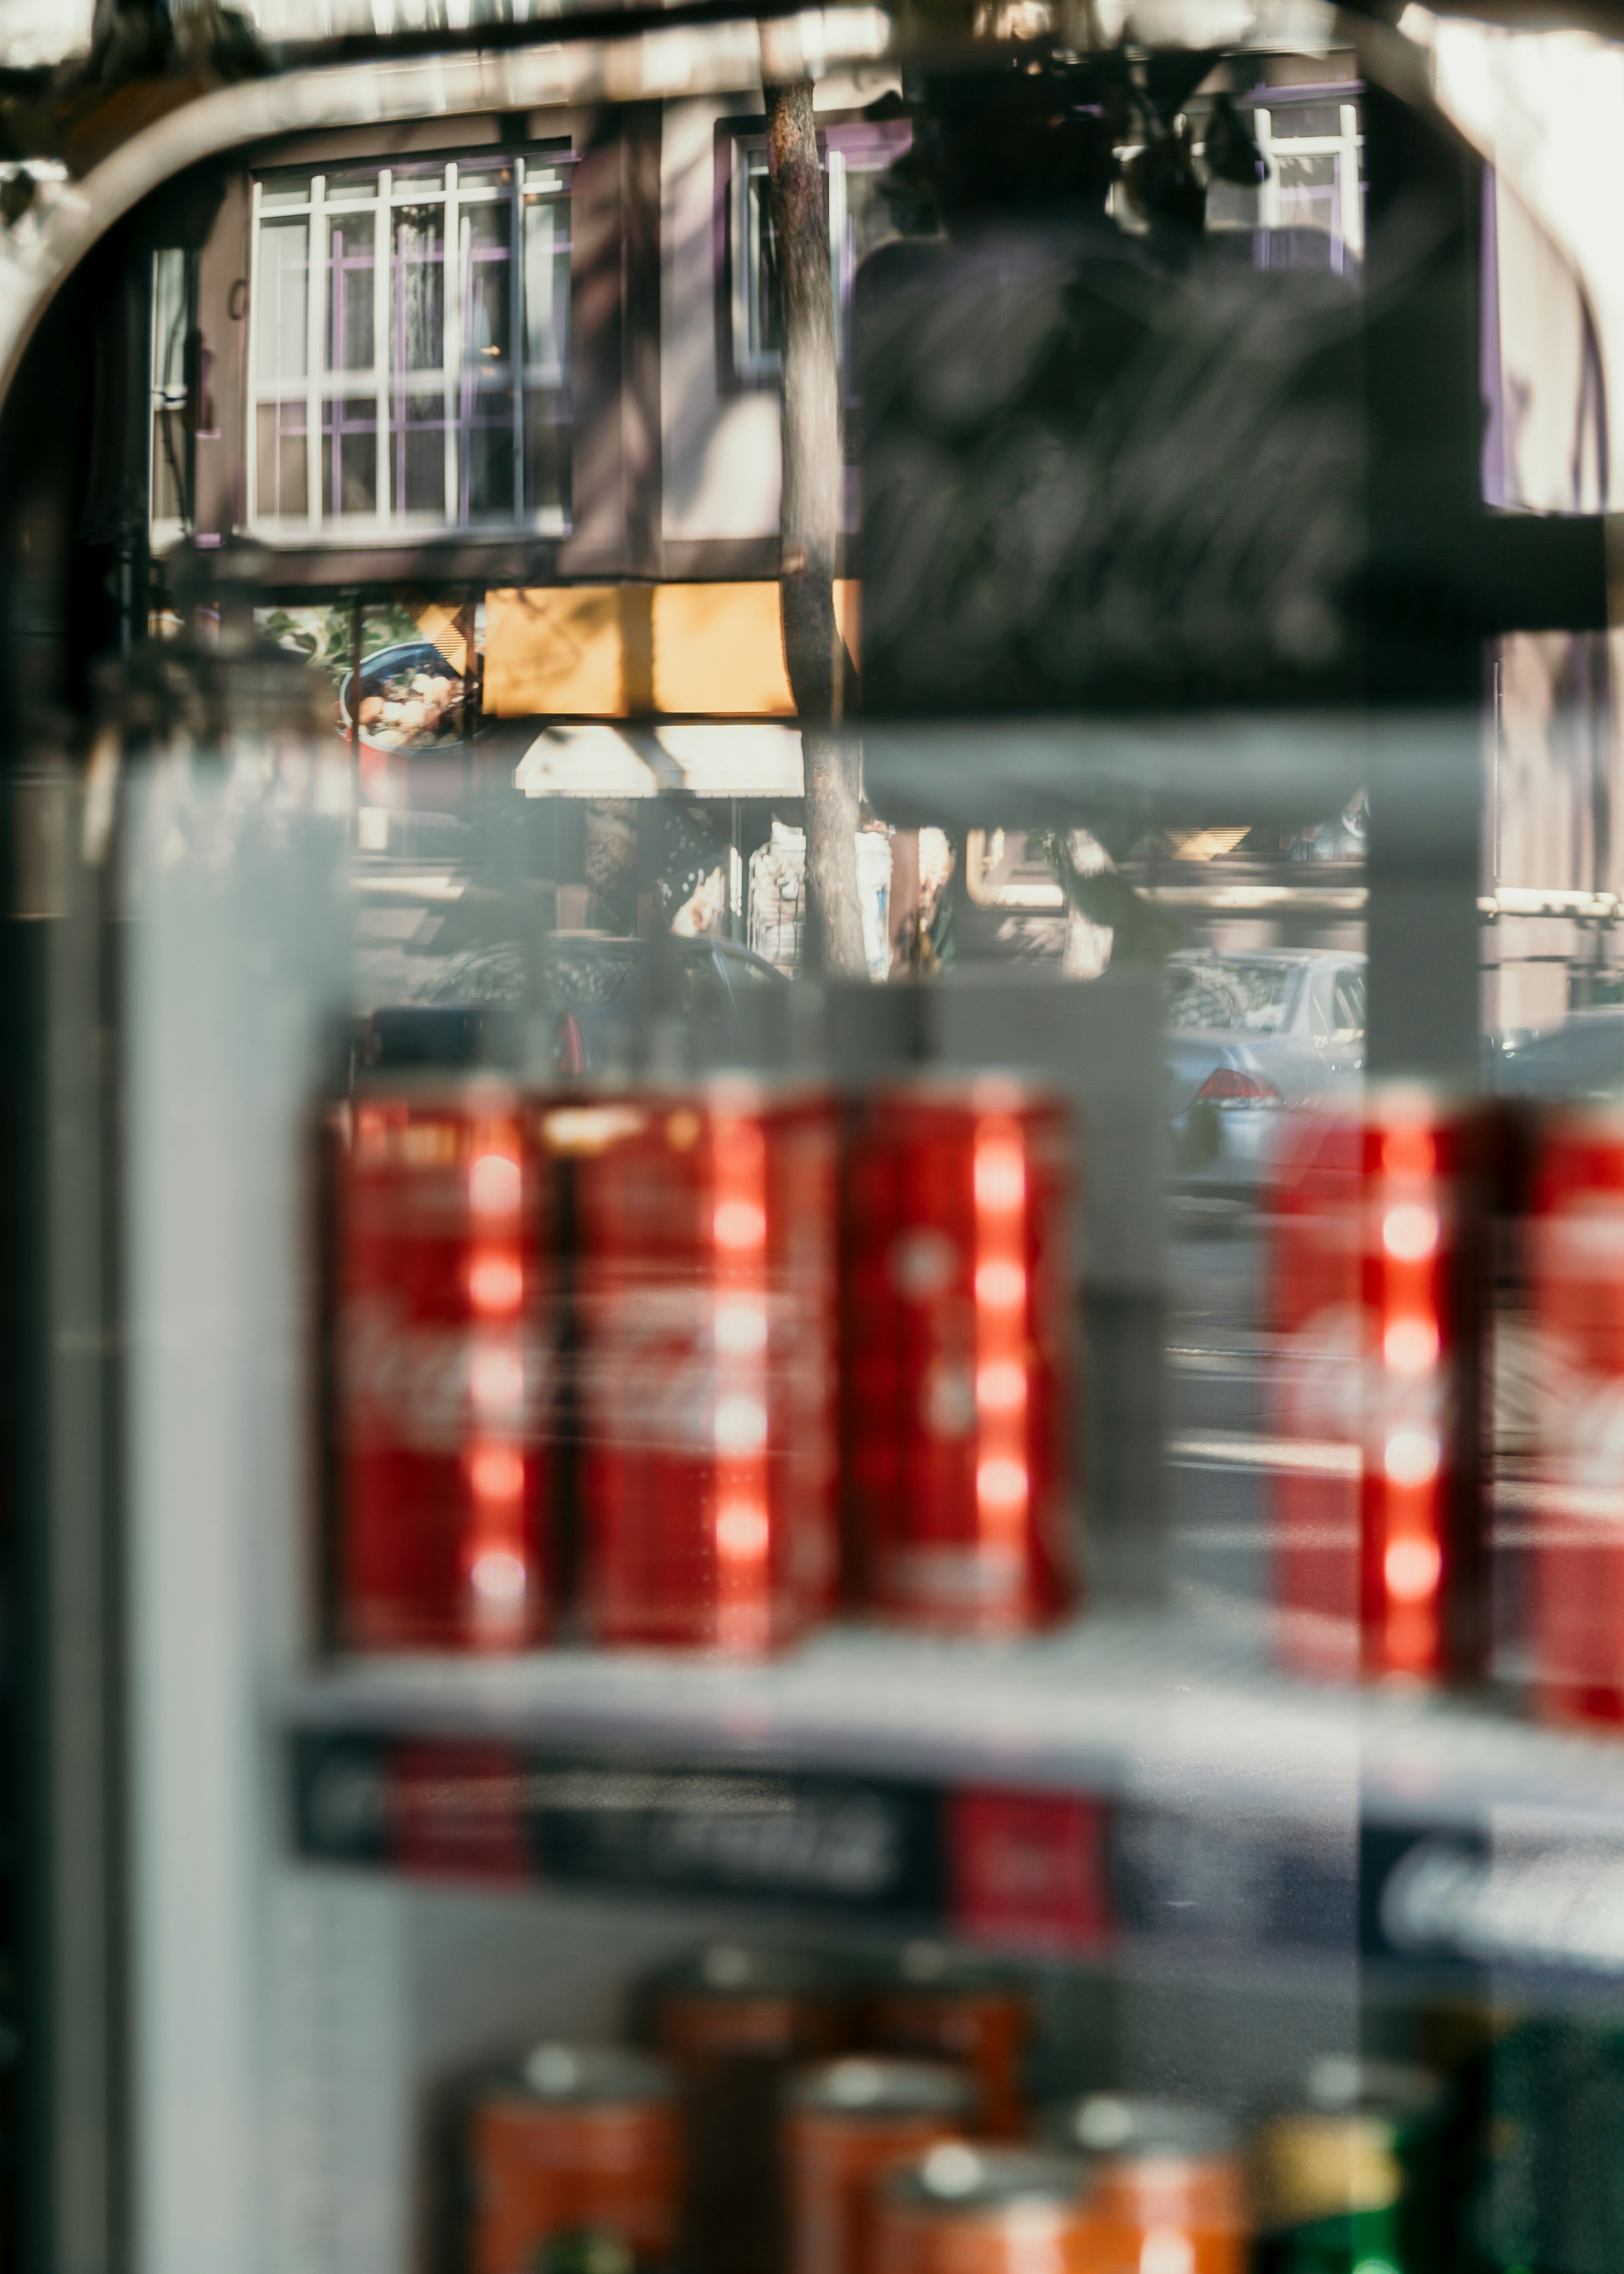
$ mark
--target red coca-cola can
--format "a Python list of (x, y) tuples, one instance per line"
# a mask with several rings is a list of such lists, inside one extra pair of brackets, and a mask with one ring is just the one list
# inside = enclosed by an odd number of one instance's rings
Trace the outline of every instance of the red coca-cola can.
[(828, 1103), (813, 1093), (774, 1094), (748, 1081), (720, 1081), (690, 1091), (555, 1105), (538, 1114), (543, 1145), (568, 1165), (575, 1297), (583, 1616), (587, 1633), (602, 1645), (669, 1645), (751, 1654), (791, 1642), (831, 1604), (837, 1584), (834, 1265), (835, 1124)]
[(1000, 1634), (1041, 1626), (1062, 1615), (1075, 1600), (1072, 1275), (1069, 1237), (1076, 1185), (1071, 1118), (1062, 1101), (1009, 1079), (988, 1076), (967, 1081), (926, 1081), (888, 1088), (858, 1103), (851, 1117), (845, 1181), (847, 1550), (854, 1602), (899, 1623), (952, 1632)]
[(1479, 1396), (1492, 1220), (1492, 1128), (1484, 1112), (1414, 1085), (1372, 1092), (1359, 1117), (1303, 1114), (1283, 1148), (1272, 1207), (1271, 1308), (1276, 1338), (1269, 1393), (1280, 1446), (1274, 1472), (1274, 1577), (1282, 1655), (1293, 1669), (1321, 1675), (1462, 1680), (1480, 1671), (1488, 1639)]
[(551, 1612), (544, 1523), (548, 1470), (542, 1430), (551, 1390), (549, 1201), (544, 1165), (528, 1141), (522, 1103), (505, 1085), (475, 1084), (360, 1092), (332, 1123), (331, 1233), (335, 1354), (336, 1619), (337, 1638), (351, 1649), (515, 1649), (542, 1639)]
[(1624, 1723), (1624, 1113), (1613, 1107), (1557, 1108), (1545, 1120), (1538, 1141), (1529, 1231), (1531, 1342), (1525, 1360), (1537, 1401), (1533, 1650), (1538, 1703), (1546, 1718), (1570, 1723)]

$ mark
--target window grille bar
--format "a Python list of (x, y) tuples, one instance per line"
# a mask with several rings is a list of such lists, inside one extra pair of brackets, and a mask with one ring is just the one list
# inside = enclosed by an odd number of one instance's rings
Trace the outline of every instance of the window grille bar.
[(743, 373), (754, 376), (756, 363), (753, 305), (759, 255), (754, 238), (749, 157), (747, 147), (735, 143), (732, 186), (733, 210), (731, 240), (733, 254), (733, 272), (732, 276), (733, 333)]
[(459, 173), (455, 161), (446, 167), (442, 356), (443, 361), (445, 517), (448, 526), (460, 527), (466, 516), (461, 509), (460, 462), (464, 455), (458, 448), (458, 418), (463, 332), (462, 304), (468, 263), (462, 243), (462, 221), (458, 195)]
[[(852, 281), (848, 244), (848, 207), (846, 167), (844, 153), (831, 146), (826, 154), (826, 206), (838, 369), (843, 377), (849, 370), (849, 297)], [(846, 391), (844, 382), (840, 389), (843, 403)]]
[(259, 384), (260, 284), (262, 273), (261, 228), (263, 197), (261, 182), (254, 178), (251, 187), (251, 253), (247, 341), (249, 411), (245, 479), (247, 522), (252, 529), (259, 521), (258, 463), (259, 450)]
[(387, 526), (393, 516), (393, 454), (391, 449), (390, 401), (391, 290), (393, 273), (390, 237), (392, 170), (385, 167), (378, 178), (374, 218), (373, 339), (375, 423), (375, 511), (380, 525)]
[(325, 177), (319, 173), (312, 178), (309, 222), (305, 358), (307, 519), (312, 533), (321, 527), (322, 466), (326, 440), (323, 429), (323, 364), (325, 360), (327, 280), (327, 270), (324, 197)]
[(509, 364), (513, 443), (512, 494), (515, 518), (524, 517), (530, 505), (525, 485), (524, 427), (527, 389), (525, 382), (528, 360), (528, 317), (525, 291), (528, 250), (525, 195), (528, 176), (525, 162), (522, 156), (515, 163), (510, 191)]
[(1272, 230), (1279, 226), (1280, 207), (1279, 167), (1274, 149), (1271, 112), (1261, 105), (1253, 110), (1252, 130), (1255, 141), (1266, 164), (1266, 173), (1259, 192), (1259, 223), (1263, 229)]
[(1360, 181), (1358, 116), (1356, 105), (1345, 103), (1339, 107), (1342, 132), (1338, 173), (1342, 213), (1342, 233), (1344, 244), (1356, 257), (1364, 257), (1363, 215)]

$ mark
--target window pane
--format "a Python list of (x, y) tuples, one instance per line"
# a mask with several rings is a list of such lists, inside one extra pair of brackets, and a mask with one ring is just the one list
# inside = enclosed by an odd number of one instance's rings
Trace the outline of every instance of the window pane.
[(372, 369), (374, 351), (373, 297), (375, 238), (373, 215), (365, 213), (336, 217), (329, 226), (329, 264), (327, 354), (328, 370), (364, 371)]
[(187, 255), (180, 250), (164, 250), (153, 256), (152, 372), (153, 418), (150, 454), (153, 517), (162, 523), (183, 518), (185, 438), (184, 431), (185, 341), (189, 307)]
[(466, 362), (477, 366), (507, 364), (511, 353), (511, 208), (506, 202), (476, 207), (462, 216), (464, 267), (463, 350)]
[(570, 252), (568, 206), (563, 200), (527, 199), (523, 210), (523, 275), (526, 376), (530, 385), (552, 388), (562, 386), (568, 361), (570, 296)]
[(162, 392), (178, 391), (184, 388), (184, 342), (188, 299), (186, 255), (180, 250), (164, 250), (153, 256), (153, 384)]
[(497, 518), (507, 521), (514, 517), (515, 437), (510, 391), (507, 392), (504, 413), (496, 417), (475, 416), (465, 421), (464, 434), (466, 493), (463, 517), (471, 522)]
[(567, 523), (570, 514), (568, 430), (566, 408), (561, 397), (552, 390), (530, 389), (526, 394), (525, 448), (526, 501), (530, 515), (545, 519), (560, 518)]
[(403, 514), (429, 515), (442, 522), (446, 516), (445, 424), (443, 400), (437, 395), (425, 397), (396, 396), (394, 471), (395, 509)]
[(395, 215), (395, 302), (394, 366), (399, 373), (441, 368), (444, 358), (444, 214), (439, 207), (398, 208)]
[(1230, 184), (1214, 177), (1208, 183), (1205, 223), (1209, 232), (1231, 228), (1254, 229), (1259, 226), (1260, 205), (1259, 192), (1256, 187)]
[(1316, 227), (1333, 233), (1336, 228), (1338, 161), (1335, 154), (1320, 152), (1299, 156), (1276, 145), (1274, 155), (1279, 184), (1279, 211), (1281, 225)]
[(257, 513), (260, 518), (304, 520), (308, 517), (306, 406), (303, 400), (258, 405), (256, 415)]
[(1278, 95), (1270, 95), (1274, 132), (1276, 141), (1308, 137), (1337, 137), (1342, 131), (1341, 97), (1303, 103), (1280, 102)]
[(153, 520), (159, 523), (179, 520), (183, 517), (181, 480), (184, 466), (184, 439), (177, 412), (161, 407), (154, 410), (151, 443), (151, 512)]
[(899, 236), (896, 219), (895, 199), (890, 185), (888, 168), (878, 165), (860, 165), (848, 160), (846, 169), (846, 208), (853, 236), (853, 264), (859, 267), (874, 251)]
[(332, 401), (324, 406), (322, 447), (322, 511), (324, 521), (344, 516), (372, 516), (376, 510), (376, 405), (371, 397)]
[(257, 375), (261, 379), (288, 379), (305, 376), (307, 364), (309, 224), (304, 220), (262, 223), (260, 230), (258, 284)]
[(899, 236), (885, 172), (879, 167), (857, 165), (847, 160), (844, 169), (844, 243), (836, 249), (836, 275), (839, 298), (838, 316), (843, 335), (847, 329), (851, 297), (857, 271), (870, 254)]
[(507, 158), (465, 158), (459, 162), (459, 188), (465, 187), (471, 193), (510, 190), (514, 177), (513, 162)]
[(1340, 975), (1336, 984), (1333, 1023), (1339, 1039), (1362, 1039), (1365, 1027), (1365, 980), (1364, 974), (1351, 972)]
[(267, 211), (309, 205), (312, 177), (306, 173), (270, 177), (263, 182), (261, 187), (261, 210)]
[(778, 311), (776, 241), (771, 217), (770, 187), (765, 158), (752, 157), (748, 179), (748, 263), (746, 285), (749, 334), (748, 346), (752, 357), (778, 354), (780, 348)]

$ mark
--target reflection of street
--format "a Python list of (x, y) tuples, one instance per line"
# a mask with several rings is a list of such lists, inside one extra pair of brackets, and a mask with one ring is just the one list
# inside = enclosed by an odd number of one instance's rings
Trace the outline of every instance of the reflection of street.
[(1267, 1350), (1262, 1312), (1266, 1281), (1267, 1224), (1258, 1215), (1238, 1212), (1231, 1217), (1173, 1218), (1169, 1246), (1171, 1292), (1167, 1337), (1174, 1583), (1178, 1594), (1223, 1599), (1238, 1612), (1266, 1605), (1269, 1593), (1267, 1533), (1269, 1476), (1282, 1461), (1335, 1457), (1342, 1449), (1289, 1445), (1268, 1435)]
[(356, 973), (354, 1008), (361, 1012), (425, 998), (438, 964), (427, 953), (450, 908), (462, 900), (470, 881), (467, 868), (441, 861), (403, 860), (362, 853), (354, 868)]

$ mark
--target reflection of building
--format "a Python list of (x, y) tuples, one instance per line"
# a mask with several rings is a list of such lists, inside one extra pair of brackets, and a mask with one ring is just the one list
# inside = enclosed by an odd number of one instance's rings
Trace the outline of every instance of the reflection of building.
[(568, 380), (570, 289), (568, 148), (509, 156), (498, 151), (354, 166), (281, 168), (252, 177), (245, 395), (249, 432), (244, 466), (244, 525), (272, 542), (517, 527), (560, 535), (568, 525)]
[[(191, 529), (205, 545), (241, 531), (274, 548), (276, 583), (308, 591), (345, 584), (365, 547), (369, 572), (517, 586), (587, 577), (767, 578), (777, 571), (778, 452), (771, 232), (765, 207), (763, 121), (727, 101), (691, 100), (605, 113), (571, 109), (444, 118), (299, 138), (253, 154), (226, 180), (217, 215), (202, 247), (155, 256), (153, 354), (157, 553)], [(820, 81), (838, 322), (846, 350), (855, 267), (893, 228), (882, 177), (910, 138), (906, 122), (864, 116), (898, 87), (892, 72)], [(188, 401), (184, 341), (194, 328), (205, 402)]]
[[(1207, 229), (1251, 237), (1247, 252), (1257, 267), (1325, 267), (1341, 275), (1353, 270), (1364, 257), (1364, 228), (1358, 84), (1328, 75), (1330, 59), (1270, 58), (1267, 77), (1238, 105), (1267, 167), (1267, 177), (1254, 189), (1216, 179), (1207, 188)], [(1189, 106), (1195, 146), (1202, 148), (1207, 101), (1199, 95)], [(1132, 204), (1119, 184), (1112, 195), (1112, 210), (1124, 225), (1133, 227)], [(1311, 71), (1312, 79), (1297, 82), (1294, 74)]]
[[(696, 890), (684, 919), (744, 931), (752, 853), (800, 820), (801, 764), (778, 621), (779, 435), (762, 107), (731, 95), (613, 107), (559, 105), (303, 135), (249, 150), (221, 177), (203, 242), (158, 250), (151, 266), (151, 532), (161, 605), (171, 561), (249, 538), (268, 556), (255, 575), (262, 624), (310, 625), (299, 606), (336, 602), (324, 659), (342, 674), (357, 584), (461, 668), (467, 624), (478, 624), (484, 719), (510, 721), (467, 748), (362, 748), (363, 833), (371, 846), (410, 842), (418, 809), (464, 806), (484, 765), (500, 761), (533, 800), (643, 800), (673, 789), (704, 803), (699, 825), (724, 853), (728, 888)], [(831, 267), (846, 351), (856, 265), (892, 228), (881, 177), (910, 138), (906, 122), (865, 113), (896, 107), (894, 71), (822, 79), (817, 101), (829, 174)], [(858, 648), (856, 586), (841, 581), (838, 615), (849, 648)], [(559, 855), (561, 891), (587, 890), (573, 855)]]
[[(803, 832), (775, 820), (769, 840), (750, 859), (748, 944), (757, 953), (790, 972), (800, 960), (806, 913), (805, 839)], [(889, 975), (892, 954), (889, 922), (893, 856), (888, 833), (882, 827), (861, 831), (857, 839), (857, 877), (866, 953), (870, 975), (880, 980)]]
[[(1431, 51), (1439, 100), (1494, 166), (1485, 185), (1484, 341), (1484, 497), (1501, 508), (1570, 516), (1617, 508), (1621, 476), (1609, 445), (1624, 332), (1624, 289), (1617, 252), (1612, 128), (1624, 82), (1624, 56), (1616, 46), (1565, 26), (1503, 26), (1444, 19), (1416, 9), (1408, 26)], [(1560, 1024), (1570, 1005), (1616, 993), (1624, 981), (1624, 930), (1617, 920), (1624, 887), (1624, 735), (1619, 693), (1624, 656), (1615, 638), (1560, 632), (1507, 636), (1495, 655), (1493, 716), (1485, 750), (1484, 903), (1494, 912), (1484, 932), (1485, 1027), (1498, 1032)]]
[(1553, 634), (1512, 636), (1501, 643), (1495, 667), (1495, 701), (1485, 748), (1485, 902), (1495, 914), (1485, 930), (1485, 1028), (1492, 1033), (1560, 1024), (1570, 1006), (1617, 994), (1624, 983), (1624, 747), (1618, 690), (1624, 679), (1624, 651), (1619, 636)]
[[(798, 784), (776, 614), (779, 441), (761, 115), (732, 92), (607, 108), (554, 104), (284, 138), (244, 154), (199, 246), (155, 254), (151, 313), (153, 543), (160, 561), (189, 534), (206, 550), (245, 532), (269, 548), (267, 581), (288, 604), (367, 588), (485, 605), (486, 711), (549, 726), (518, 742), (536, 797), (633, 795), (656, 781), (748, 804), (757, 837), (731, 846), (744, 872), (778, 815), (790, 827)], [(1487, 494), (1511, 506), (1582, 508), (1592, 502), (1606, 459), (1594, 329), (1569, 274), (1497, 190), (1485, 355)], [(1357, 89), (1335, 56), (1259, 58), (1259, 81), (1237, 97), (1271, 169), (1256, 190), (1214, 184), (1207, 219), (1253, 266), (1354, 268), (1364, 252)], [(1572, 893), (1616, 890), (1608, 808), (1611, 758), (1562, 694), (1590, 669), (1513, 642), (1505, 651), (1491, 883)], [(831, 209), (831, 263), (846, 346), (856, 264), (895, 230), (883, 176), (907, 142), (893, 70), (860, 67), (819, 81)], [(1538, 930), (1558, 917), (1502, 921), (1491, 956), (1523, 965), (1499, 1014), (1514, 1024), (1554, 1015), (1572, 936)], [(842, 584), (842, 625), (856, 650), (855, 581)], [(617, 721), (658, 721), (658, 734), (593, 737)], [(747, 735), (711, 736), (698, 722), (721, 715)], [(1199, 149), (1207, 97), (1189, 106)]]
[[(1618, 727), (1619, 644), (1598, 634), (1554, 633), (1507, 635), (1494, 657), (1494, 700), (1486, 738), (1483, 899), (1492, 915), (1484, 935), (1485, 1027), (1492, 1033), (1553, 1026), (1569, 1008), (1624, 981), (1624, 945), (1611, 903), (1624, 892), (1624, 748)], [(1608, 404), (1597, 324), (1587, 289), (1506, 181), (1489, 176), (1485, 192), (1484, 496), (1504, 509), (1591, 514), (1605, 505), (1610, 478)]]
[[(708, 635), (695, 621), (663, 625), (666, 587), (764, 583), (778, 573), (779, 448), (771, 230), (764, 195), (763, 119), (733, 95), (598, 107), (558, 105), (300, 135), (251, 152), (221, 179), (218, 210), (200, 245), (155, 255), (152, 314), (154, 547), (160, 561), (186, 532), (206, 548), (244, 532), (271, 548), (267, 577), (284, 597), (399, 582), (526, 593), (591, 583), (653, 584), (652, 621), (587, 628), (579, 614), (548, 649), (578, 648), (579, 671), (553, 674), (536, 709), (584, 717), (660, 710), (773, 714), (786, 702), (733, 699), (733, 667), (753, 697), (763, 674), (735, 624), (720, 634), (735, 655), (705, 654), (705, 701), (649, 680)], [(1268, 56), (1241, 105), (1271, 161), (1259, 189), (1214, 184), (1210, 225), (1247, 244), (1254, 265), (1344, 267), (1363, 247), (1356, 91), (1329, 64)], [(872, 67), (821, 77), (816, 101), (827, 167), (837, 320), (850, 385), (851, 312), (857, 266), (899, 227), (887, 173), (910, 144), (894, 69)], [(493, 682), (525, 629), (520, 609), (492, 625)], [(1203, 97), (1191, 106), (1199, 148)]]

